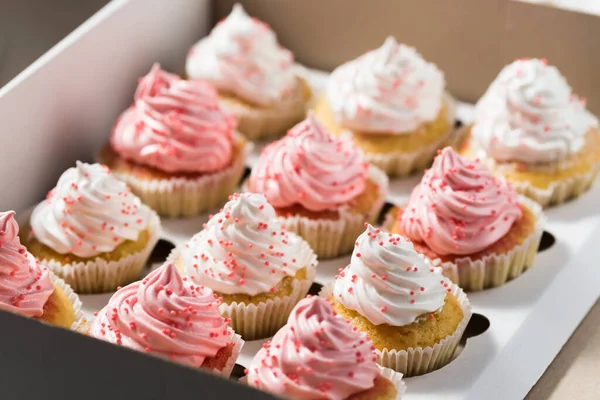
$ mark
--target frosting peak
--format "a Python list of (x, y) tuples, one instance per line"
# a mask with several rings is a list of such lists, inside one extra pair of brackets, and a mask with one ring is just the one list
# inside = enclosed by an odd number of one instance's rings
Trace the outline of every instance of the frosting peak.
[(20, 242), (18, 235), (19, 229), (18, 225), (14, 218), (15, 211), (0, 212), (0, 309), (30, 317), (42, 317), (44, 306), (53, 292), (54, 287), (50, 279), (48, 268), (40, 266), (35, 259)]
[(475, 253), (488, 247), (500, 239), (508, 232), (512, 225), (522, 214), (514, 191), (505, 180), (493, 176), (489, 170), (479, 161), (470, 161), (463, 158), (450, 147), (445, 147), (435, 159), (432, 167), (425, 174), (420, 184), (413, 190), (407, 206), (400, 218), (402, 230), (413, 240), (425, 242), (429, 248), (441, 255), (453, 254), (458, 255), (466, 255)]
[(577, 97), (557, 68), (548, 64), (545, 59), (522, 59), (514, 62), (503, 69), (477, 104), (472, 134), (475, 141), (489, 156), (498, 161), (520, 161), (526, 163), (542, 163), (559, 161), (580, 150), (584, 144), (584, 136), (588, 129), (598, 124), (597, 120), (585, 109), (585, 100)]
[(326, 87), (326, 95), (335, 117), (344, 126), (362, 132), (407, 134), (418, 128), (421, 124), (434, 120), (441, 109), (445, 83), (443, 74), (434, 64), (426, 62), (414, 48), (399, 44), (390, 35), (381, 47), (344, 64), (333, 71)]
[(380, 372), (373, 352), (374, 346), (365, 333), (353, 329), (349, 323), (336, 315), (331, 305), (324, 299), (317, 297), (309, 297), (300, 301), (292, 311), (287, 323), (254, 357), (248, 373), (248, 384), (288, 398), (312, 400), (320, 398), (336, 400), (343, 400), (355, 394), (373, 387), (374, 381)]
[(293, 66), (293, 54), (279, 45), (275, 34), (266, 23), (248, 16), (240, 4), (235, 4), (229, 16), (217, 24), (208, 36), (194, 45), (188, 54), (186, 68), (189, 77), (210, 80), (220, 91), (231, 93), (250, 102), (265, 106), (271, 105), (291, 93), (296, 83), (296, 76)]
[(335, 210), (341, 205), (347, 204), (354, 198), (364, 191), (368, 166), (363, 160), (362, 152), (349, 140), (332, 136), (310, 111), (307, 118), (292, 128), (284, 138), (271, 144), (265, 148), (249, 179), (249, 190), (264, 194), (274, 207), (285, 207), (298, 204), (311, 211)]
[(193, 367), (200, 367), (206, 358), (215, 356), (219, 350), (229, 344), (231, 332), (227, 329), (227, 320), (221, 317), (218, 310), (219, 301), (209, 288), (194, 285), (186, 278), (180, 277), (173, 263), (167, 262), (143, 279), (120, 289), (115, 293), (104, 308), (98, 313), (91, 326), (90, 334), (99, 339), (174, 360)]
[(402, 236), (385, 232), (368, 225), (364, 233), (359, 236), (350, 263), (336, 278), (333, 289), (334, 298), (346, 308), (357, 311), (375, 325), (388, 324), (394, 326), (405, 326), (415, 321), (424, 314), (435, 312), (444, 305), (446, 293), (450, 291), (450, 283), (442, 274), (441, 268), (433, 267), (426, 261), (424, 257), (416, 252), (411, 242)]

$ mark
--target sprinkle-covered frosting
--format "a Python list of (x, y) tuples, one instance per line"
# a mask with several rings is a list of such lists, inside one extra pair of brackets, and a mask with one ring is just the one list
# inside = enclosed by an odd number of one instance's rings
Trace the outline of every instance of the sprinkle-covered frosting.
[(90, 335), (108, 342), (173, 360), (195, 368), (201, 366), (207, 357), (214, 357), (220, 349), (227, 345), (231, 334), (227, 327), (228, 321), (221, 317), (218, 310), (219, 301), (210, 289), (192, 284), (188, 279), (180, 277), (173, 263), (168, 262), (151, 273), (141, 281), (135, 282), (118, 290), (103, 309), (97, 313), (90, 330)]
[(334, 210), (346, 204), (364, 191), (368, 167), (360, 150), (348, 139), (335, 137), (329, 134), (324, 127), (310, 112), (306, 119), (292, 128), (284, 138), (271, 144), (264, 149), (257, 165), (253, 170), (248, 182), (249, 190), (258, 193), (263, 193), (274, 207), (285, 207), (298, 204), (309, 210), (315, 211)]
[(294, 71), (292, 53), (279, 45), (275, 34), (268, 25), (258, 19), (249, 17), (240, 4), (236, 4), (228, 17), (218, 23), (208, 36), (194, 45), (188, 54), (186, 66), (187, 75), (192, 78), (209, 80), (221, 91), (233, 94), (249, 102), (265, 106), (272, 105), (292, 93), (296, 84), (296, 75)]
[(134, 97), (134, 104), (121, 115), (114, 128), (110, 141), (113, 148), (121, 157), (168, 172), (189, 172), (206, 173), (220, 170), (229, 165), (232, 155), (232, 144), (236, 121), (234, 116), (225, 112), (220, 108), (218, 96), (214, 87), (207, 82), (198, 80), (184, 80), (161, 69), (156, 63), (147, 75), (141, 78)]
[(414, 48), (397, 43), (393, 37), (388, 37), (382, 46), (344, 64), (333, 71), (326, 87), (326, 95), (335, 117), (343, 126), (362, 132), (406, 134), (418, 128), (421, 124), (434, 120), (439, 113), (442, 103), (445, 84), (444, 75), (434, 64), (426, 62)]
[(431, 266), (422, 255), (418, 254), (409, 240), (399, 235), (384, 232), (368, 224), (365, 232), (359, 236), (349, 265), (340, 272), (335, 281), (333, 291), (335, 300), (347, 308), (356, 311), (375, 325), (387, 324), (394, 326), (404, 326), (410, 324), (425, 314), (434, 312), (442, 308), (447, 293), (451, 291), (451, 282), (443, 276), (441, 268)]
[(251, 296), (272, 291), (287, 276), (294, 276), (299, 269), (306, 267), (307, 255), (301, 238), (286, 231), (277, 220), (273, 207), (268, 203), (263, 195), (250, 193), (230, 195), (230, 200), (219, 213), (215, 215), (204, 225), (204, 229), (189, 240), (181, 249), (181, 256), (184, 266), (185, 275), (190, 276), (194, 282), (209, 287), (222, 294), (247, 294)]
[(290, 399), (305, 400), (323, 399), (342, 400), (373, 387), (374, 381), (380, 372), (373, 352), (375, 348), (365, 333), (359, 331), (343, 319), (336, 315), (331, 305), (324, 299), (317, 297), (310, 297), (302, 300), (295, 306), (285, 326), (256, 354), (248, 371), (248, 383), (253, 386)]
[(99, 164), (89, 164), (78, 161), (75, 167), (70, 168), (61, 175), (55, 188), (48, 193), (46, 200), (37, 205), (31, 216), (30, 223), (32, 228), (30, 235), (59, 254), (71, 254), (81, 257), (92, 257), (101, 253), (113, 251), (118, 245), (127, 240), (137, 240), (139, 233), (147, 227), (151, 211), (147, 206), (143, 205), (138, 197), (132, 194), (126, 184), (115, 178), (107, 167)]
[(567, 82), (556, 67), (548, 65), (546, 59), (522, 59), (514, 62), (503, 69), (476, 106), (475, 122), (472, 128), (472, 135), (477, 144), (489, 156), (498, 161), (517, 161), (530, 164), (560, 161), (579, 151), (584, 145), (586, 132), (592, 127), (598, 125), (598, 121), (585, 108), (585, 100), (576, 96)]
[(515, 221), (521, 217), (522, 213), (514, 191), (505, 180), (494, 176), (479, 160), (472, 161), (464, 159), (451, 148), (446, 146), (435, 159), (432, 167), (425, 174), (421, 182), (413, 191), (406, 207), (400, 218), (401, 228), (408, 237), (415, 241), (423, 242), (436, 253), (442, 255), (468, 255), (483, 250), (496, 242), (508, 232)]
[(30, 317), (42, 317), (44, 306), (55, 289), (49, 277), (48, 267), (41, 267), (35, 259), (20, 242), (18, 235), (19, 231), (18, 225), (14, 218), (15, 211), (0, 212), (0, 309)]

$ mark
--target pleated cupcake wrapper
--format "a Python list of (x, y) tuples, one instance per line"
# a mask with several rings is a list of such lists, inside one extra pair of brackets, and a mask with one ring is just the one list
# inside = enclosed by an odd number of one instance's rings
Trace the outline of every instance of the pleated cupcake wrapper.
[(62, 263), (54, 260), (45, 259), (39, 261), (43, 265), (48, 266), (51, 271), (64, 280), (78, 293), (101, 293), (113, 291), (119, 286), (125, 285), (138, 279), (142, 270), (146, 265), (148, 259), (161, 234), (160, 218), (152, 211), (148, 226), (150, 237), (144, 249), (140, 251), (126, 256), (118, 260), (109, 261), (99, 258), (85, 262)]
[[(374, 350), (378, 357), (378, 363), (382, 366), (401, 373), (406, 377), (416, 376), (431, 372), (441, 368), (448, 364), (451, 360), (467, 326), (472, 314), (472, 310), (471, 305), (464, 291), (457, 284), (452, 284), (451, 291), (457, 299), (463, 312), (463, 318), (459, 323), (454, 332), (441, 340), (432, 347), (428, 346), (424, 348), (418, 347), (405, 350)], [(319, 295), (326, 298), (331, 298), (333, 294), (331, 285), (327, 285), (322, 288)]]
[(230, 334), (231, 334), (230, 338), (230, 342), (235, 343), (233, 348), (232, 353), (223, 369), (219, 371), (213, 371), (216, 373), (226, 378), (229, 378), (234, 367), (237, 359), (245, 342), (240, 335), (236, 333), (233, 329), (229, 328)]
[(386, 367), (378, 366), (382, 377), (392, 382), (395, 387), (397, 391), (396, 400), (401, 400), (403, 395), (406, 391), (406, 385), (402, 379), (403, 377), (402, 373), (398, 372)]
[[(201, 176), (195, 179), (180, 178), (158, 179), (141, 179), (127, 172), (113, 171), (114, 175), (129, 185), (133, 192), (146, 204), (160, 215), (170, 217), (188, 217), (198, 215), (203, 212), (218, 208), (227, 200), (228, 196), (234, 192), (244, 172), (247, 155), (250, 149), (251, 144), (244, 144), (244, 148), (229, 167), (221, 171)], [(240, 135), (236, 134), (235, 139), (238, 143), (243, 140)]]
[[(292, 294), (281, 297), (274, 297), (258, 304), (232, 303), (221, 303), (219, 310), (222, 316), (231, 319), (230, 326), (246, 340), (255, 340), (265, 338), (274, 335), (287, 321), (289, 315), (296, 304), (307, 295), (316, 275), (317, 257), (307, 242), (303, 241), (300, 253), (307, 258), (302, 264), (306, 269), (306, 280), (294, 279), (292, 283)], [(179, 259), (181, 252), (178, 246), (168, 256), (167, 260), (175, 262)]]
[(73, 290), (69, 284), (68, 284), (62, 279), (54, 274), (55, 273), (50, 272), (50, 278), (55, 288), (56, 288), (63, 292), (66, 296), (70, 302), (73, 308), (74, 314), (74, 318), (75, 322), (72, 324), (70, 329), (76, 331), (82, 324), (84, 320), (84, 315), (81, 309), (82, 303), (77, 294)]

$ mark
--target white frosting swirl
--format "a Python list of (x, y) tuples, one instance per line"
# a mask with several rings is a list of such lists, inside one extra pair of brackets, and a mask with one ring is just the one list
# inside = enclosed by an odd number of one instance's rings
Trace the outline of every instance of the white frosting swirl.
[(201, 40), (194, 45), (187, 56), (186, 71), (189, 78), (209, 80), (221, 91), (233, 94), (250, 102), (262, 105), (270, 105), (280, 100), (285, 96), (291, 94), (296, 84), (296, 75), (294, 70), (292, 53), (279, 45), (275, 34), (266, 23), (248, 16), (240, 4), (235, 4), (229, 16), (217, 24), (208, 37)]
[(306, 249), (301, 238), (285, 230), (278, 221), (273, 207), (268, 203), (263, 195), (250, 193), (232, 195), (229, 202), (205, 224), (204, 229), (191, 238), (181, 249), (181, 256), (184, 266), (184, 274), (190, 276), (197, 284), (204, 285), (221, 294), (247, 294), (251, 296), (271, 291), (287, 276), (294, 276), (299, 269), (306, 267), (311, 254), (306, 254)]
[(60, 177), (55, 188), (48, 193), (46, 200), (37, 205), (30, 218), (31, 234), (40, 242), (61, 254), (71, 254), (81, 257), (92, 257), (101, 253), (113, 251), (118, 245), (127, 240), (137, 240), (139, 233), (147, 227), (151, 211), (147, 206), (143, 205), (138, 197), (132, 194), (126, 184), (118, 180), (107, 167), (99, 164), (88, 164), (77, 161), (76, 166), (68, 169)]
[(528, 163), (542, 163), (559, 161), (577, 152), (583, 147), (585, 140), (584, 135), (590, 127), (597, 125), (597, 120), (585, 108), (585, 101), (580, 100), (572, 91), (566, 80), (556, 68), (547, 64), (546, 60), (534, 59), (522, 59), (514, 62), (503, 69), (476, 106), (476, 114), (472, 132), (477, 145), (496, 161), (518, 161)]
[(422, 255), (418, 254), (409, 240), (399, 235), (384, 232), (370, 225), (359, 237), (349, 265), (337, 276), (333, 289), (335, 300), (348, 309), (355, 310), (375, 325), (388, 324), (394, 326), (403, 326), (413, 323), (419, 316), (439, 310), (444, 304), (446, 293), (451, 291), (449, 280), (443, 276), (441, 268), (431, 266)]
[(444, 75), (434, 64), (425, 61), (415, 49), (398, 43), (390, 35), (382, 46), (338, 67), (331, 75), (326, 87), (327, 99), (335, 117), (345, 127), (363, 132), (405, 134), (410, 133), (424, 123), (435, 119), (441, 108), (445, 84)]

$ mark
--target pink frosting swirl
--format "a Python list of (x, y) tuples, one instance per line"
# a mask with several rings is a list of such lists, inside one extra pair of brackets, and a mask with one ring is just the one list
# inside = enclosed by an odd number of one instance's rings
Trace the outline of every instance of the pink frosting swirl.
[(221, 317), (218, 310), (219, 302), (211, 290), (202, 286), (197, 286), (179, 275), (173, 263), (167, 262), (141, 281), (135, 282), (117, 291), (106, 306), (98, 313), (91, 326), (90, 335), (109, 342), (177, 361), (192, 367), (200, 367), (207, 357), (214, 357), (218, 351), (229, 343), (230, 332), (227, 327), (227, 320)]
[(111, 144), (115, 151), (124, 158), (168, 172), (189, 172), (206, 173), (221, 170), (231, 162), (233, 134), (236, 124), (235, 117), (220, 109), (216, 89), (206, 81), (194, 80), (183, 80), (179, 77), (161, 70), (159, 65), (155, 64), (147, 75), (141, 78), (134, 97), (135, 103), (121, 115), (111, 135)]
[(364, 191), (368, 166), (364, 161), (361, 151), (348, 139), (335, 137), (329, 134), (324, 127), (310, 112), (306, 119), (292, 128), (284, 138), (271, 144), (265, 148), (256, 167), (250, 176), (248, 189), (253, 192), (264, 194), (274, 207), (285, 207), (298, 204), (309, 210), (315, 211), (334, 210), (350, 201)]
[(248, 384), (286, 398), (311, 400), (320, 398), (336, 400), (341, 400), (373, 387), (374, 381), (380, 372), (373, 352), (374, 346), (365, 333), (358, 331), (342, 318), (337, 316), (329, 303), (321, 297), (309, 297), (302, 300), (297, 304), (289, 317), (287, 324), (256, 354), (248, 371)]
[(18, 235), (19, 231), (18, 225), (14, 218), (15, 211), (0, 212), (0, 309), (30, 317), (39, 317), (43, 315), (43, 308), (54, 289), (47, 267), (41, 267), (31, 253), (26, 250), (25, 246), (21, 245)]
[(400, 221), (402, 230), (414, 241), (422, 241), (431, 249), (440, 255), (464, 255), (476, 253), (494, 244), (508, 232), (513, 224), (522, 214), (520, 207), (516, 200), (514, 191), (505, 180), (493, 176), (487, 168), (477, 160), (473, 162), (463, 158), (450, 147), (446, 147), (437, 156), (430, 170), (426, 172), (421, 182), (413, 191)]

